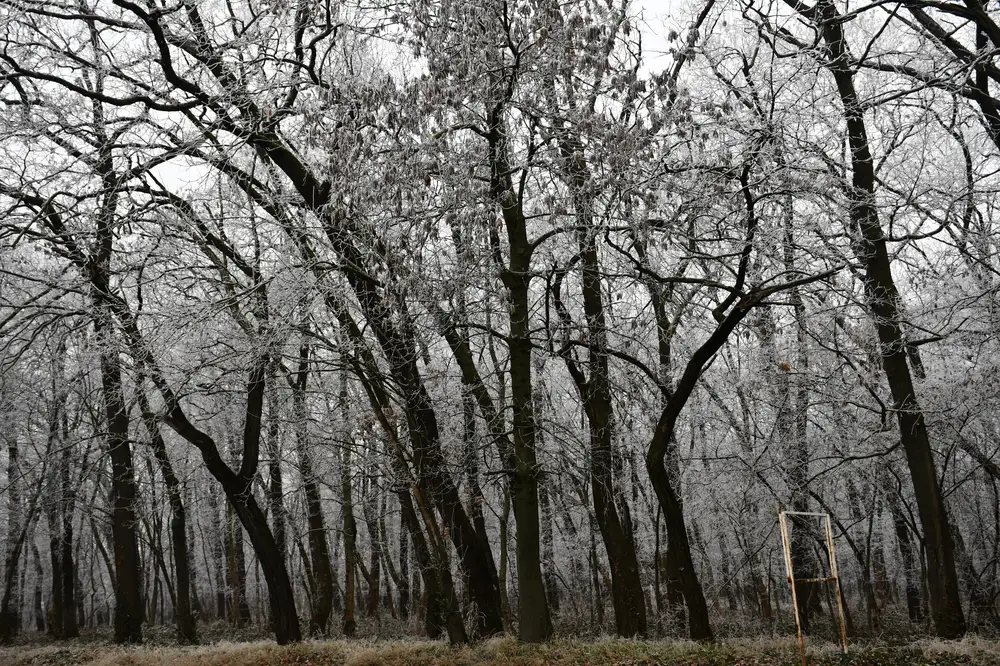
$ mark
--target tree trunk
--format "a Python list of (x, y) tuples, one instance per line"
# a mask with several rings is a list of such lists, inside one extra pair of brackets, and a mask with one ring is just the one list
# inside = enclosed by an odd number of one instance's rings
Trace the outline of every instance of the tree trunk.
[(814, 9), (807, 9), (795, 0), (788, 0), (798, 11), (819, 25), (831, 54), (827, 66), (835, 80), (846, 120), (853, 175), (852, 185), (848, 192), (855, 253), (864, 267), (865, 300), (877, 330), (882, 364), (894, 403), (902, 446), (905, 452), (923, 529), (928, 565), (929, 598), (936, 636), (953, 640), (965, 634), (966, 626), (959, 589), (951, 530), (940, 487), (924, 416), (917, 398), (907, 356), (907, 343), (901, 327), (898, 292), (892, 275), (886, 240), (875, 205), (875, 173), (861, 104), (854, 86), (854, 70), (838, 12), (828, 0), (824, 0)]
[(79, 628), (77, 618), (79, 600), (76, 594), (77, 565), (74, 556), (73, 521), (76, 503), (75, 479), (71, 479), (71, 469), (74, 465), (73, 456), (74, 447), (69, 446), (70, 435), (67, 407), (64, 403), (61, 412), (61, 423), (63, 447), (60, 464), (59, 516), (61, 521), (59, 541), (61, 572), (62, 601), (63, 599), (62, 637), (68, 639), (79, 637)]
[[(614, 416), (612, 407), (607, 344), (607, 335), (600, 269), (592, 209), (593, 202), (583, 195), (587, 174), (580, 172), (571, 174), (575, 192), (574, 200), (581, 229), (578, 235), (582, 265), (582, 288), (587, 327), (589, 378), (578, 366), (570, 346), (565, 346), (561, 352), (580, 394), (590, 426), (590, 472), (594, 509), (611, 570), (612, 598), (615, 610), (616, 631), (619, 636), (630, 637), (646, 634), (647, 626), (645, 607), (634, 539), (628, 526), (623, 524), (616, 507), (613, 462)], [(560, 316), (568, 326), (571, 318), (562, 304), (560, 293), (561, 276), (553, 288)], [(563, 153), (568, 160), (574, 157), (571, 147), (564, 147)], [(625, 506), (626, 499), (622, 497), (620, 501)]]
[(271, 527), (278, 549), (284, 558), (288, 552), (283, 499), (283, 479), (281, 465), (281, 454), (280, 427), (278, 398), (276, 388), (272, 385), (269, 394), (269, 415), (267, 445), (268, 465), (268, 483), (266, 491), (268, 510), (271, 520)]
[(287, 571), (283, 554), (279, 550), (267, 522), (267, 517), (260, 508), (252, 491), (252, 485), (259, 461), (260, 423), (266, 374), (267, 358), (259, 358), (252, 369), (247, 394), (246, 418), (244, 426), (244, 452), (239, 471), (235, 472), (224, 462), (213, 439), (190, 423), (173, 394), (160, 376), (154, 378), (167, 403), (167, 423), (201, 451), (203, 460), (210, 473), (219, 481), (249, 538), (265, 578), (268, 590), (276, 640), (280, 644), (301, 641), (301, 636), (295, 604), (294, 593)]
[(299, 348), (299, 361), (293, 391), (296, 437), (296, 447), (305, 498), (309, 548), (312, 570), (314, 601), (310, 633), (328, 635), (333, 603), (333, 576), (319, 486), (315, 477), (310, 453), (306, 396), (310, 349), (304, 342)]
[(116, 572), (114, 584), (116, 601), (114, 631), (115, 641), (119, 643), (139, 643), (142, 639), (143, 605), (141, 595), (141, 576), (136, 531), (137, 519), (135, 510), (136, 490), (129, 436), (129, 417), (125, 403), (118, 347), (109, 319), (100, 314), (94, 321), (100, 348), (103, 394), (108, 432), (107, 439), (110, 452), (112, 479), (112, 538)]
[(407, 539), (408, 533), (406, 525), (406, 520), (401, 514), (400, 518), (399, 533), (399, 577), (398, 590), (400, 613), (400, 618), (404, 623), (409, 619), (410, 591), (409, 552)]
[[(6, 549), (4, 563), (4, 583), (2, 601), (0, 605), (0, 645), (10, 643), (20, 630), (20, 607), (14, 599), (19, 564), (30, 521), (30, 515), (24, 517), (24, 524), (21, 523), (20, 473), (18, 460), (19, 450), (16, 435), (10, 435), (7, 439), (8, 462), (7, 471), (7, 490), (9, 511), (7, 529)], [(8, 419), (8, 414), (3, 413), (0, 418)]]
[(197, 643), (196, 620), (192, 609), (191, 596), (192, 585), (187, 522), (180, 482), (174, 471), (166, 449), (165, 443), (145, 393), (145, 388), (140, 385), (137, 389), (138, 404), (150, 439), (150, 444), (164, 480), (171, 511), (170, 531), (175, 573), (175, 616), (179, 641), (183, 643)]
[(239, 520), (232, 520), (235, 507), (231, 505), (227, 508), (226, 539), (230, 598), (228, 599), (230, 620), (235, 627), (242, 628), (250, 624), (251, 619), (247, 595), (247, 576), (245, 558), (243, 529)]
[(342, 622), (342, 629), (344, 636), (350, 638), (355, 635), (356, 627), (355, 613), (356, 597), (356, 555), (357, 527), (353, 510), (350, 441), (343, 446), (342, 461), (341, 497), (343, 525), (345, 568), (345, 580), (344, 589), (345, 601)]
[[(517, 537), (515, 548), (520, 619), (518, 632), (520, 641), (539, 642), (548, 640), (553, 632), (541, 566), (538, 495), (538, 468), (536, 450), (532, 383), (529, 294), (531, 247), (526, 236), (526, 223), (519, 209), (504, 205), (503, 209), (510, 248), (510, 266), (503, 271), (502, 279), (508, 291), (510, 311), (509, 364), (511, 397), (513, 416), (513, 466), (510, 483), (511, 503), (516, 523)], [(500, 169), (496, 157), (500, 142), (499, 120), (494, 117), (491, 137), (492, 168), (496, 174)]]

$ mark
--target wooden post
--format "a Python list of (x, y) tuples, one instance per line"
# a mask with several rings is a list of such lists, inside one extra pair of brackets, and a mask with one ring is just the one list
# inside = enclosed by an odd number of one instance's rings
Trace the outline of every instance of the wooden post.
[(793, 608), (793, 612), (796, 626), (798, 643), (799, 644), (802, 666), (807, 666), (804, 644), (797, 601), (793, 567), (791, 557), (790, 543), (788, 533), (786, 512), (782, 511), (779, 516), (787, 578), (790, 584)]
[(801, 626), (795, 586), (795, 579), (792, 561), (787, 516), (792, 515), (817, 517), (823, 519), (829, 557), (831, 573), (830, 577), (821, 577), (799, 581), (812, 583), (833, 582), (840, 623), (843, 653), (847, 653), (848, 648), (842, 598), (832, 532), (830, 514), (805, 512), (782, 511), (778, 514), (787, 576), (791, 589), (792, 601), (802, 665), (807, 666), (804, 642)]

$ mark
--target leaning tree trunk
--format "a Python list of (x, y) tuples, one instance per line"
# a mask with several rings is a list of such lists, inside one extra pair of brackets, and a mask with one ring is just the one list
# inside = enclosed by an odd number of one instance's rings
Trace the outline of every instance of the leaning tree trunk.
[[(165, 404), (164, 421), (182, 437), (197, 448), (207, 469), (219, 482), (248, 535), (266, 581), (276, 640), (280, 645), (301, 640), (293, 588), (288, 575), (284, 556), (253, 493), (253, 482), (257, 475), (259, 461), (263, 402), (270, 359), (266, 351), (254, 359), (248, 382), (243, 435), (243, 453), (239, 468), (235, 471), (224, 461), (213, 438), (193, 425), (187, 417), (176, 395), (168, 384), (141, 332), (134, 316), (124, 301), (105, 289), (104, 293), (121, 325), (132, 352), (145, 367), (148, 375), (161, 394)], [(258, 294), (263, 294), (263, 285), (258, 285)]]
[[(163, 395), (167, 406), (166, 422), (201, 452), (203, 461), (209, 471), (220, 483), (250, 540), (267, 585), (276, 641), (281, 645), (301, 640), (293, 588), (287, 570), (284, 555), (279, 549), (268, 524), (266, 515), (258, 504), (252, 488), (258, 465), (263, 397), (266, 386), (266, 371), (270, 360), (263, 356), (257, 359), (251, 371), (248, 385), (243, 440), (243, 457), (238, 471), (233, 471), (224, 461), (214, 440), (207, 434), (195, 427), (186, 417), (176, 397), (169, 388), (158, 370), (151, 376)], [(134, 344), (150, 362), (147, 366), (153, 366), (151, 355), (137, 341), (141, 339), (131, 319), (126, 330)]]
[(685, 524), (681, 500), (674, 487), (675, 482), (667, 468), (667, 457), (674, 445), (674, 429), (683, 408), (712, 357), (720, 350), (732, 332), (764, 294), (759, 292), (737, 302), (730, 312), (722, 318), (712, 335), (692, 354), (677, 385), (667, 398), (647, 450), (646, 467), (659, 504), (667, 531), (667, 561), (672, 564), (670, 573), (678, 577), (687, 607), (690, 637), (695, 640), (712, 640), (713, 636), (704, 594), (695, 569)]
[(923, 413), (916, 395), (907, 355), (907, 342), (902, 331), (898, 292), (892, 274), (887, 244), (875, 205), (875, 173), (861, 104), (854, 85), (854, 68), (838, 12), (829, 0), (824, 0), (814, 8), (808, 8), (795, 0), (787, 0), (795, 9), (821, 27), (823, 38), (830, 51), (826, 65), (834, 77), (846, 121), (853, 177), (848, 193), (855, 253), (864, 267), (865, 300), (875, 325), (880, 345), (881, 361), (894, 403), (902, 445), (906, 455), (926, 545), (929, 596), (935, 632), (941, 638), (960, 638), (967, 630), (961, 602), (952, 536)]
[[(364, 388), (374, 412), (388, 439), (390, 458), (399, 485), (396, 493), (400, 503), (401, 517), (409, 533), (421, 574), (415, 581), (423, 580), (428, 602), (424, 625), (430, 638), (437, 638), (443, 629), (447, 630), (450, 643), (455, 646), (469, 641), (455, 596), (450, 570), (441, 565), (443, 545), (436, 530), (432, 529), (435, 525), (432, 509), (425, 504), (421, 503), (421, 513), (428, 523), (428, 535), (435, 541), (429, 546), (420, 527), (420, 521), (414, 508), (410, 492), (420, 498), (424, 498), (419, 482), (412, 477), (399, 440), (395, 423), (390, 422), (391, 402), (374, 358), (365, 345), (360, 329), (345, 310), (335, 307), (338, 318), (357, 346), (358, 354), (348, 358)], [(479, 562), (486, 565), (485, 570), (488, 576), (492, 558), (489, 554)], [(483, 594), (490, 581), (482, 581), (477, 593)], [(478, 625), (481, 630), (490, 620), (481, 616)], [(462, 566), (467, 566), (468, 559), (476, 554), (469, 550)], [(432, 411), (428, 419), (430, 426), (436, 429)], [(414, 445), (415, 453), (427, 450)], [(342, 398), (346, 398), (346, 387), (341, 389)], [(419, 596), (419, 587), (414, 585), (416, 596)], [(395, 350), (396, 346), (388, 346), (387, 350)], [(413, 434), (412, 424), (407, 422)], [(345, 528), (345, 550), (347, 536)], [(397, 369), (401, 372), (406, 366)], [(477, 597), (477, 602), (484, 597)]]

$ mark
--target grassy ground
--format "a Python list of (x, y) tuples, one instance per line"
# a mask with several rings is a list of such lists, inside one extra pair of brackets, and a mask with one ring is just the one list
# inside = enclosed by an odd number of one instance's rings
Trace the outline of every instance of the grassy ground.
[[(794, 640), (733, 641), (704, 646), (687, 642), (648, 642), (615, 640), (577, 641), (562, 639), (546, 645), (528, 646), (507, 638), (461, 648), (451, 648), (441, 642), (415, 641), (374, 642), (312, 641), (281, 648), (272, 642), (222, 643), (190, 647), (168, 646), (146, 646), (127, 648), (85, 641), (55, 645), (25, 645), (0, 649), (0, 664), (15, 666), (68, 666), (75, 663), (90, 666), (521, 666), (650, 666), (662, 664), (670, 666), (798, 666), (800, 662)], [(971, 637), (959, 642), (919, 642), (904, 646), (855, 646), (844, 656), (831, 644), (811, 645), (808, 650), (809, 664), (816, 666), (891, 666), (973, 664), (1000, 664), (1000, 642)]]

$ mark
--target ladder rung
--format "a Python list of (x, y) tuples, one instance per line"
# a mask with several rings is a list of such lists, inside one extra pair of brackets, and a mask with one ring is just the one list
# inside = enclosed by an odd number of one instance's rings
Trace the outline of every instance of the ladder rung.
[(831, 582), (838, 579), (835, 577), (827, 577), (825, 578), (821, 578), (799, 579), (795, 579), (795, 583), (808, 583)]

